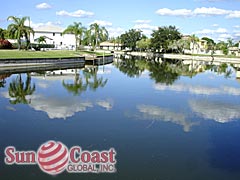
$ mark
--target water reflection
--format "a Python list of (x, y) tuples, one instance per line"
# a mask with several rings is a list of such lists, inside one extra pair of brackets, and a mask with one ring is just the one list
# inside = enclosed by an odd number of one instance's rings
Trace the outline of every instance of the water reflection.
[(11, 81), (13, 82), (10, 82), (8, 90), (10, 98), (10, 103), (12, 104), (16, 104), (20, 103), (25, 104), (30, 104), (31, 102), (31, 101), (30, 94), (31, 96), (34, 92), (35, 90), (35, 82), (32, 86), (31, 81), (31, 77), (28, 73), (25, 82), (22, 80), (22, 76), (20, 73), (16, 78)]
[(214, 64), (208, 65), (206, 65), (206, 70), (209, 70), (216, 73), (220, 75), (223, 74), (225, 78), (230, 78), (233, 73), (232, 67), (231, 69), (226, 63), (223, 63), (219, 65)]
[(69, 92), (74, 94), (72, 95), (79, 95), (83, 92), (87, 90), (87, 84), (83, 82), (82, 78), (78, 77), (80, 76), (80, 72), (79, 74), (76, 68), (75, 70), (75, 74), (74, 81), (73, 83), (66, 83), (64, 79), (62, 82), (63, 87)]
[(211, 85), (208, 86), (204, 85), (196, 85), (178, 82), (170, 86), (163, 84), (158, 83), (153, 85), (153, 88), (160, 91), (164, 91), (166, 90), (180, 92), (186, 92), (197, 95), (224, 95), (224, 94), (228, 95), (232, 95), (236, 96), (240, 95), (240, 88), (233, 87), (224, 85), (220, 85), (220, 87), (211, 87)]
[[(93, 149), (107, 149), (113, 146), (118, 152), (118, 173), (112, 176), (93, 174), (76, 175), (64, 173), (58, 177), (62, 179), (70, 178), (97, 179), (145, 179), (171, 179), (175, 180), (182, 179), (225, 179), (238, 180), (240, 176), (239, 146), (240, 104), (239, 98), (240, 92), (240, 84), (235, 78), (235, 72), (240, 70), (236, 64), (227, 67), (216, 68), (222, 63), (211, 62), (153, 59), (147, 60), (137, 59), (118, 59), (111, 65), (97, 67), (91, 66), (86, 66), (82, 69), (67, 69), (56, 71), (48, 71), (21, 75), (21, 80), (19, 74), (12, 74), (13, 79), (5, 78), (4, 87), (0, 88), (0, 92), (4, 97), (0, 97), (1, 110), (0, 125), (1, 138), (0, 142), (1, 152), (5, 152), (3, 148), (11, 144), (21, 149), (35, 149), (46, 140), (52, 139), (60, 141), (69, 146), (79, 144), (84, 148), (89, 147)], [(13, 99), (9, 94), (10, 84), (23, 84), (23, 89), (36, 90), (25, 97), (27, 101), (31, 98), (31, 104), (12, 106), (9, 101)], [(18, 170), (24, 179), (29, 179), (31, 172), (44, 176), (38, 167), (32, 167), (33, 171), (26, 168), (24, 172), (18, 167), (8, 167), (3, 164), (3, 179), (14, 179), (13, 171)], [(5, 174), (12, 177), (6, 178)], [(227, 171), (234, 169), (234, 172)]]
[(191, 106), (192, 111), (201, 117), (205, 119), (210, 119), (221, 123), (225, 123), (230, 122), (234, 120), (240, 119), (240, 105), (236, 105), (224, 102), (215, 101), (205, 100), (190, 100), (189, 103), (190, 108)]
[(95, 91), (100, 87), (104, 87), (106, 84), (108, 80), (103, 78), (104, 77), (98, 77), (98, 73), (97, 75), (98, 70), (98, 66), (91, 66), (93, 67), (88, 67), (83, 70), (83, 74), (86, 80), (86, 83), (90, 89), (91, 90)]
[(183, 130), (186, 132), (188, 132), (190, 131), (192, 126), (200, 124), (197, 122), (192, 122), (189, 120), (187, 120), (187, 118), (185, 114), (172, 111), (172, 110), (151, 105), (146, 105), (142, 104), (144, 105), (139, 105), (138, 104), (137, 109), (140, 113), (140, 114), (135, 115), (138, 119), (156, 121), (154, 120), (159, 121), (170, 122), (183, 126)]
[(126, 58), (120, 60), (122, 61), (119, 61), (119, 60), (114, 63), (117, 68), (123, 73), (127, 75), (127, 76), (132, 78), (135, 77), (139, 77), (146, 68), (145, 65), (147, 65), (146, 61), (144, 60), (137, 60), (133, 58), (134, 59), (124, 59)]

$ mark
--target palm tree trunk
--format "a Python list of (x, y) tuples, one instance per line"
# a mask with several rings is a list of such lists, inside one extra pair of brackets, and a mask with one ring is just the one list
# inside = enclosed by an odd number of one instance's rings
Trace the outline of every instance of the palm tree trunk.
[(19, 39), (17, 40), (18, 44), (18, 50), (22, 49), (21, 48), (21, 39)]

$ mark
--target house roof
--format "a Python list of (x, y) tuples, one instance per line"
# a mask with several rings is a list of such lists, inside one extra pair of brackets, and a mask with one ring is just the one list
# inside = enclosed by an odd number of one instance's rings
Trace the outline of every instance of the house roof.
[(99, 46), (103, 46), (107, 47), (110, 46), (108, 47), (113, 47), (116, 46), (114, 47), (118, 46), (122, 46), (122, 44), (118, 43), (113, 43), (106, 41), (99, 44), (101, 45)]
[(229, 51), (238, 51), (240, 49), (237, 47), (229, 47), (229, 49), (228, 47)]
[(61, 27), (52, 25), (44, 25), (42, 26), (41, 26), (34, 28), (34, 31), (37, 32), (46, 32), (57, 33), (61, 33), (65, 30)]

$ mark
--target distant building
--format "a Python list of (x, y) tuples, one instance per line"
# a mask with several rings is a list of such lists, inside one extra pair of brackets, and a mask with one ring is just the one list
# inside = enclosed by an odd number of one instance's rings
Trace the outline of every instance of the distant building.
[(229, 56), (230, 55), (240, 56), (240, 52), (239, 47), (230, 47), (228, 48), (229, 52)]
[(122, 50), (122, 44), (118, 43), (113, 43), (106, 41), (101, 43), (100, 44), (100, 49), (107, 50), (111, 50), (109, 51), (114, 50)]
[(47, 44), (53, 44), (55, 45), (55, 49), (69, 49), (73, 50), (76, 48), (75, 45), (76, 44), (75, 37), (73, 34), (63, 34), (64, 29), (60, 27), (51, 25), (46, 25), (48, 26), (41, 26), (37, 28), (34, 28), (35, 33), (34, 36), (32, 34), (30, 38), (31, 43), (37, 43), (37, 39), (42, 36), (45, 37), (46, 43)]

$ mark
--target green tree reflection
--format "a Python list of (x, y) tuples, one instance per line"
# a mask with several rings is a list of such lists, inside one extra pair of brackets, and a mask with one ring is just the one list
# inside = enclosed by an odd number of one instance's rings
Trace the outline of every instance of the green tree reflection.
[(83, 71), (83, 74), (85, 78), (88, 85), (89, 89), (95, 91), (100, 87), (104, 87), (106, 84), (108, 80), (106, 78), (104, 81), (103, 77), (101, 77), (99, 78), (97, 74), (98, 70), (98, 66), (94, 66), (94, 67), (85, 68)]
[(165, 61), (163, 62), (158, 62), (154, 61), (154, 62), (149, 63), (149, 67), (150, 75), (149, 73), (150, 78), (155, 80), (156, 83), (163, 83), (167, 85), (171, 85), (172, 84), (179, 78), (180, 74), (178, 69), (179, 67), (177, 65), (171, 64)]
[(115, 64), (115, 65), (118, 69), (129, 77), (133, 78), (135, 77), (139, 77), (142, 73), (147, 67), (147, 62), (144, 60), (127, 59), (124, 59), (123, 61), (116, 63)]
[(80, 74), (75, 72), (75, 78), (73, 83), (66, 83), (63, 79), (62, 83), (63, 87), (69, 92), (76, 96), (81, 94), (89, 89), (93, 91), (96, 91), (98, 88), (103, 87), (105, 86), (108, 80), (103, 78), (104, 77), (98, 77), (97, 73), (98, 71), (98, 67), (96, 66), (92, 66), (94, 67), (88, 67), (82, 70), (82, 76), (80, 76)]
[(63, 87), (69, 92), (76, 96), (77, 95), (78, 95), (87, 90), (87, 84), (83, 82), (82, 78), (80, 78), (80, 74), (76, 72), (78, 71), (75, 68), (75, 76), (74, 83), (66, 83), (63, 79), (62, 83)]
[(225, 78), (230, 78), (232, 76), (233, 72), (234, 71), (230, 68), (229, 67), (226, 63), (223, 63), (219, 65), (210, 64), (212, 65), (207, 65), (206, 69), (211, 71), (220, 75), (223, 74)]
[(31, 103), (31, 99), (27, 98), (27, 96), (32, 95), (34, 93), (35, 89), (35, 84), (32, 85), (31, 82), (31, 77), (28, 73), (25, 82), (22, 79), (22, 77), (20, 73), (16, 78), (12, 80), (12, 81), (9, 85), (8, 91), (9, 93), (10, 98), (11, 96), (10, 103), (12, 104), (16, 104), (20, 103), (25, 104), (29, 104)]

